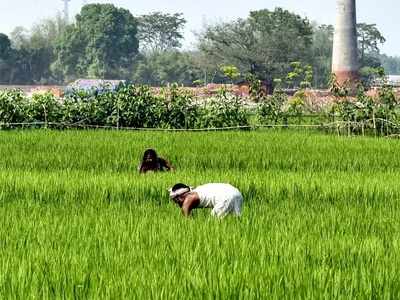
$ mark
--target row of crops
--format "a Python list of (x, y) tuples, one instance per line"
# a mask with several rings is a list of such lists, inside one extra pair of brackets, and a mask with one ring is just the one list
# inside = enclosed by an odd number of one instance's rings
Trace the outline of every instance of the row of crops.
[(198, 99), (190, 92), (175, 85), (165, 88), (156, 93), (146, 86), (122, 85), (115, 91), (105, 87), (101, 90), (89, 91), (76, 90), (71, 92), (62, 99), (58, 99), (51, 94), (38, 94), (28, 98), (20, 91), (0, 91), (0, 128), (26, 127), (77, 128), (147, 128), (170, 129), (202, 129), (235, 127), (246, 128), (271, 127), (303, 127), (316, 128), (340, 134), (389, 135), (400, 133), (400, 103), (393, 89), (388, 86), (381, 87), (374, 97), (367, 95), (361, 87), (356, 97), (349, 97), (347, 90), (333, 90), (333, 98), (325, 103), (314, 103), (309, 98), (309, 93), (303, 89), (297, 92), (293, 97), (288, 97), (281, 89), (276, 89), (273, 95), (266, 96), (261, 89), (252, 89), (247, 101), (231, 94), (223, 89), (216, 95), (205, 99)]
[[(239, 299), (358, 298), (395, 299), (400, 297), (400, 214), (400, 171), (399, 144), (397, 140), (362, 138), (352, 139), (309, 132), (273, 131), (242, 132), (170, 133), (111, 131), (77, 131), (26, 130), (0, 132), (0, 295), (0, 299), (53, 299), (57, 298), (96, 299), (138, 298), (143, 299)], [(207, 182), (229, 182), (241, 190), (245, 199), (243, 216), (239, 219), (229, 217), (221, 221), (213, 219), (207, 210), (197, 210), (191, 220), (184, 219), (177, 208), (169, 201), (167, 188), (178, 181), (195, 186)], [(176, 166), (176, 172), (142, 175), (136, 172), (144, 148), (153, 147)]]

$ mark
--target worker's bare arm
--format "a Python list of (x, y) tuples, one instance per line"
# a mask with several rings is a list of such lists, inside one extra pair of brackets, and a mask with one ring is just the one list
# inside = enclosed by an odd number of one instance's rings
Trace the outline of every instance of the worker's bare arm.
[(198, 195), (195, 193), (192, 194), (187, 196), (183, 204), (181, 209), (182, 213), (185, 217), (190, 217), (191, 213), (192, 210), (196, 208), (197, 208), (200, 203), (200, 201)]
[(168, 171), (174, 171), (174, 167), (172, 165), (168, 160), (161, 158), (160, 159), (160, 163), (162, 167), (163, 168), (164, 168)]

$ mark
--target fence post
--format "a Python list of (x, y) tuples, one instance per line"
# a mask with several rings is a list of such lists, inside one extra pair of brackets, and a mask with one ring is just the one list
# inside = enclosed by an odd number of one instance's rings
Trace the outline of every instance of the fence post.
[(362, 135), (365, 136), (365, 132), (364, 125), (365, 127), (364, 122), (365, 121), (362, 121)]
[(44, 104), (42, 104), (42, 105), (44, 112), (45, 124), (44, 125), (46, 130), (48, 128), (47, 117), (47, 113), (46, 108)]
[(287, 129), (288, 127), (288, 117), (285, 115), (283, 119), (284, 125), (283, 123), (284, 127), (285, 128)]
[(117, 100), (117, 130), (119, 130), (120, 124), (120, 111), (119, 104), (119, 100)]
[(373, 120), (373, 124), (374, 132), (375, 138), (377, 134), (376, 129), (377, 129), (376, 126), (375, 112), (373, 110), (373, 116), (372, 114)]
[(387, 115), (386, 118), (386, 134), (388, 137), (389, 133), (389, 122), (387, 118)]

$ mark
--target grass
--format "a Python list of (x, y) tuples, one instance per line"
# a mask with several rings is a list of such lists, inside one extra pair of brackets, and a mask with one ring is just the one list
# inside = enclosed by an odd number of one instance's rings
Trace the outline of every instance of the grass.
[[(394, 140), (361, 138), (343, 138), (312, 133), (286, 131), (201, 133), (152, 133), (101, 131), (0, 131), (0, 299), (68, 298), (87, 299), (137, 298), (142, 299), (228, 299), (361, 298), (396, 299), (400, 297), (400, 185), (400, 143)], [(193, 185), (209, 182), (231, 182), (243, 192), (245, 203), (242, 219), (228, 218), (221, 221), (210, 218), (210, 210), (198, 210), (191, 220), (184, 219), (177, 208), (169, 202), (166, 188), (177, 182), (183, 182)], [(155, 147), (161, 155), (170, 159), (177, 168), (175, 173), (138, 175), (136, 169), (143, 150), (148, 147)]]

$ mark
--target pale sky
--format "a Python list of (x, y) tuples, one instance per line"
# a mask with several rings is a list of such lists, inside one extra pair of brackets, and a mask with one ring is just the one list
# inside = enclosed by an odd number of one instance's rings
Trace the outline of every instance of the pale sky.
[[(228, 21), (240, 17), (246, 17), (250, 11), (266, 8), (270, 9), (279, 6), (307, 17), (311, 20), (326, 24), (333, 24), (335, 20), (335, 0), (249, 0), (245, 1), (237, 0), (141, 0), (99, 0), (95, 1), (87, 0), (70, 0), (70, 12), (71, 18), (79, 11), (84, 2), (89, 3), (111, 3), (130, 10), (133, 15), (140, 15), (155, 11), (159, 11), (172, 13), (181, 12), (188, 22), (185, 35), (185, 46), (190, 47), (195, 40), (193, 32), (199, 30), (205, 22), (210, 23), (218, 21)], [(383, 53), (400, 56), (400, 47), (399, 20), (400, 0), (357, 0), (358, 22), (376, 23), (387, 40), (382, 49)], [(43, 18), (50, 17), (63, 10), (63, 0), (0, 0), (0, 32), (9, 34), (15, 26), (29, 27)]]

